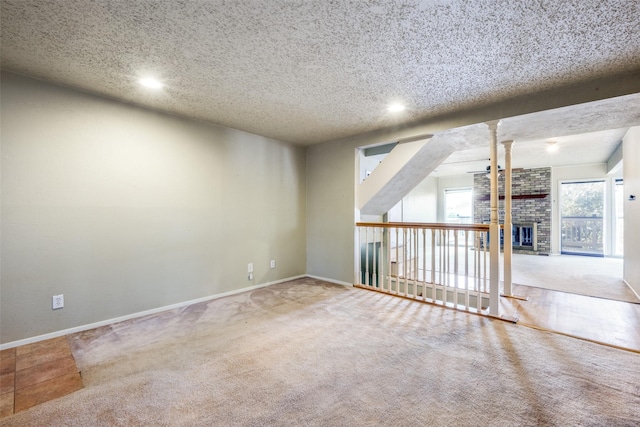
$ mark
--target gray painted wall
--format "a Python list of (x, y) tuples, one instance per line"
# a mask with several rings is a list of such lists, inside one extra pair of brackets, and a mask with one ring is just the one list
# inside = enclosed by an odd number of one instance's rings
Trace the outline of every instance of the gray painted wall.
[[(8, 73), (1, 74), (2, 165), (0, 342), (5, 343), (306, 273), (306, 227), (305, 194), (306, 190), (305, 149), (243, 132), (172, 117)], [(64, 293), (65, 309), (51, 311), (51, 296)], [(255, 263), (254, 281), (247, 281), (248, 262)], [(270, 258), (277, 260), (277, 269), (269, 269)]]
[[(494, 104), (479, 110), (455, 113), (424, 123), (380, 131), (313, 146), (306, 150), (250, 134), (172, 117), (3, 72), (1, 108), (2, 130), (2, 211), (0, 313), (0, 342), (4, 343), (288, 277), (305, 273), (347, 282), (353, 282), (354, 222), (360, 217), (355, 207), (356, 148), (514, 115), (615, 96), (634, 91), (632, 82), (613, 78)], [(625, 147), (625, 188), (639, 194), (637, 130), (633, 147)], [(625, 259), (625, 278), (637, 285), (639, 258)], [(625, 204), (626, 225), (637, 236), (639, 222), (630, 220), (635, 205)], [(51, 295), (64, 293), (66, 308), (52, 312)], [(247, 262), (255, 262), (255, 281), (247, 282)], [(625, 247), (626, 254), (640, 254), (637, 247)], [(268, 262), (275, 257), (278, 268), (269, 271)]]
[(354, 270), (353, 260), (355, 252), (354, 240), (355, 232), (354, 223), (357, 219), (355, 208), (356, 156), (355, 147), (349, 144), (329, 143), (308, 147), (307, 150), (307, 274), (345, 282), (353, 284)]

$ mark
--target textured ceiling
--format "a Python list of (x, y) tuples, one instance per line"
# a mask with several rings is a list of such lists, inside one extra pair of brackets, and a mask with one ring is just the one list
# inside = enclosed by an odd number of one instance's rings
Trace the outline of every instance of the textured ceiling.
[[(513, 153), (513, 168), (525, 168), (593, 164), (606, 162), (617, 147), (629, 127), (640, 125), (640, 93), (506, 118), (500, 121), (498, 127), (498, 141), (514, 140)], [(435, 176), (454, 175), (471, 171), (483, 170), (489, 164), (488, 151), (489, 131), (487, 125), (483, 123), (446, 130), (438, 134), (435, 138), (444, 138), (457, 150), (434, 171)], [(504, 150), (502, 144), (498, 144), (498, 162), (504, 166)], [(550, 154), (547, 150), (547, 141), (556, 141), (558, 150)]]
[[(626, 132), (626, 128), (621, 129), (602, 131), (585, 134), (573, 135), (548, 139), (534, 140), (522, 142), (516, 141), (512, 148), (512, 168), (528, 168), (572, 166), (604, 163), (609, 159), (620, 143), (622, 138)], [(483, 171), (490, 164), (487, 146), (455, 152), (438, 167), (431, 176), (439, 176), (456, 175), (478, 171)], [(498, 145), (498, 163), (504, 168), (504, 151), (503, 144)], [(548, 141), (555, 141), (556, 151), (548, 152)]]
[[(2, 0), (2, 68), (156, 109), (302, 145), (326, 141), (470, 108), (572, 83), (640, 68), (640, 1), (550, 0), (523, 1), (453, 0), (392, 1), (386, 0), (316, 1), (244, 0)], [(138, 78), (155, 75), (167, 85), (156, 93), (138, 86)], [(408, 109), (394, 117), (385, 110), (389, 102), (404, 102)]]

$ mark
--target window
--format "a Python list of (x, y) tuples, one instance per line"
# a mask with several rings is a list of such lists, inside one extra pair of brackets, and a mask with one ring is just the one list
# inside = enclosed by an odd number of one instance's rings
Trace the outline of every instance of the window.
[(450, 223), (472, 223), (473, 202), (472, 197), (472, 188), (461, 188), (459, 189), (445, 189), (445, 222)]
[(569, 182), (561, 183), (561, 227), (562, 233), (561, 252), (568, 254), (600, 256), (604, 256), (604, 205), (605, 183), (602, 179), (597, 181)]

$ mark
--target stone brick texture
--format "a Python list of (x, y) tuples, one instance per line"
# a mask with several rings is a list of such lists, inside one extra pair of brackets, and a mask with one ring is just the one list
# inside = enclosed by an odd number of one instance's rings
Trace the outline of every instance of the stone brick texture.
[[(536, 168), (517, 171), (512, 172), (512, 195), (522, 195), (547, 194), (545, 198), (529, 199), (518, 199), (512, 200), (512, 224), (518, 224), (537, 223), (537, 251), (521, 250), (514, 248), (514, 252), (544, 254), (549, 255), (551, 248), (551, 168)], [(490, 180), (487, 174), (475, 174), (474, 179), (474, 223), (490, 223), (490, 218)], [(504, 200), (499, 200), (499, 222), (504, 223)], [(499, 175), (499, 195), (504, 196), (504, 187), (505, 181), (504, 174)]]

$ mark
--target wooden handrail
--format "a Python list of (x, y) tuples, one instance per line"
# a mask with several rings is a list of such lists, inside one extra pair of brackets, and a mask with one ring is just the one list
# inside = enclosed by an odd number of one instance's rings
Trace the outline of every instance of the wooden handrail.
[(450, 307), (463, 307), (468, 311), (484, 313), (488, 305), (491, 289), (489, 279), (489, 224), (469, 224), (402, 222), (379, 223), (375, 222), (357, 222), (354, 232), (360, 251), (355, 260), (356, 264), (354, 282), (357, 286)]
[[(488, 231), (490, 224), (465, 224), (443, 223), (423, 223), (401, 222), (378, 223), (364, 222), (357, 222), (356, 227), (368, 227), (391, 228), (409, 228), (424, 229), (457, 230), (480, 231)], [(501, 228), (502, 224), (500, 224)]]

